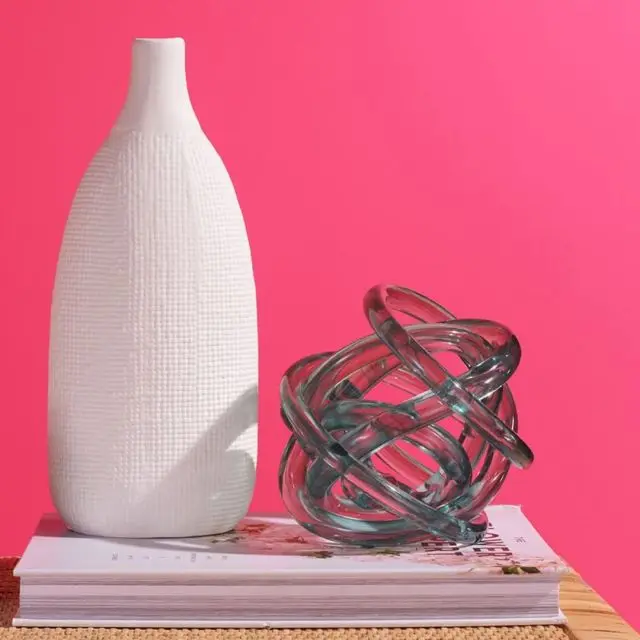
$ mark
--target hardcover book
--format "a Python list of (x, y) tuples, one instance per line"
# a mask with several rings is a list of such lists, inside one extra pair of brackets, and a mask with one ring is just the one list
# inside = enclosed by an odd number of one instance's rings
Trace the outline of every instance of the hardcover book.
[(14, 572), (21, 580), (20, 610), (14, 624), (20, 626), (211, 627), (358, 627), (557, 624), (565, 621), (559, 606), (559, 582), (567, 568), (517, 506), (492, 506), (487, 509), (490, 525), (482, 543), (464, 547), (437, 538), (407, 547), (373, 548), (344, 547), (318, 538), (287, 517), (254, 515), (244, 519), (234, 530), (221, 535), (198, 538), (145, 540), (95, 538), (69, 532), (55, 515), (45, 515)]

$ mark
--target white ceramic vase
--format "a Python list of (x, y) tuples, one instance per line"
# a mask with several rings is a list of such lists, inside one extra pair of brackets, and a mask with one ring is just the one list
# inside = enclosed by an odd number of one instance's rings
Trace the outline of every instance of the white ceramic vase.
[(122, 113), (79, 184), (64, 233), (53, 293), (51, 322), (48, 429), (50, 484), (53, 503), (69, 528), (84, 534), (113, 537), (171, 537), (207, 535), (229, 530), (246, 514), (253, 492), (257, 454), (257, 391), (258, 357), (256, 300), (249, 243), (236, 194), (224, 164), (202, 130), (189, 98), (185, 67), (185, 42), (180, 38), (134, 41), (130, 85)]

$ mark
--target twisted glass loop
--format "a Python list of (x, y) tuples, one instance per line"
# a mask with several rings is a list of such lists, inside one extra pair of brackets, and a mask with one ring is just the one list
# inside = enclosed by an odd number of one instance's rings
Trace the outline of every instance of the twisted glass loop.
[[(294, 363), (284, 374), (280, 388), (282, 417), (292, 434), (282, 456), (279, 475), (280, 489), (286, 508), (301, 525), (323, 538), (349, 544), (375, 546), (412, 543), (433, 536), (471, 545), (483, 537), (487, 524), (483, 510), (501, 488), (511, 464), (524, 469), (534, 461), (532, 452), (519, 436), (515, 404), (507, 383), (519, 363), (521, 351), (516, 337), (505, 326), (486, 320), (460, 320), (435, 302), (411, 290), (396, 286), (380, 285), (371, 289), (364, 298), (364, 311), (375, 333), (332, 353), (316, 354)], [(454, 376), (441, 361), (442, 354), (453, 354), (464, 366), (464, 372)], [(399, 403), (371, 398), (383, 386), (405, 395)], [(395, 314), (406, 314), (418, 322), (408, 325), (401, 324)]]

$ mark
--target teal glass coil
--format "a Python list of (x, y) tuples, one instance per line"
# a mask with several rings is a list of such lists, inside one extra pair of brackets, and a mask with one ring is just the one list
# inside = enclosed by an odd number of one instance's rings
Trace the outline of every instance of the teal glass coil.
[[(480, 541), (488, 525), (484, 510), (500, 490), (512, 464), (524, 470), (533, 463), (533, 453), (519, 435), (516, 405), (507, 383), (520, 363), (521, 349), (518, 340), (508, 328), (496, 322), (477, 319), (458, 319), (436, 302), (408, 288), (379, 284), (368, 291), (364, 299), (364, 312), (374, 332), (335, 352), (311, 355), (294, 363), (285, 373), (280, 386), (281, 415), (291, 434), (282, 456), (279, 473), (280, 492), (287, 510), (304, 528), (325, 539), (350, 545), (381, 546), (412, 544), (434, 536), (467, 545)], [(410, 323), (399, 321), (405, 315)]]

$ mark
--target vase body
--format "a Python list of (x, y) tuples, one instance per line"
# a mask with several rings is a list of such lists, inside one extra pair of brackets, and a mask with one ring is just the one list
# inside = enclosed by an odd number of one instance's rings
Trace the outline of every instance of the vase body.
[(222, 161), (201, 128), (188, 96), (183, 39), (135, 40), (134, 44), (129, 92), (119, 118), (80, 182), (66, 225), (59, 256), (52, 301), (49, 372), (48, 444), (50, 489), (54, 505), (69, 528), (84, 534), (114, 537), (177, 537), (207, 535), (229, 530), (246, 514), (253, 492), (257, 459), (257, 414), (258, 350), (256, 300), (250, 249), (243, 218), (232, 182)]

